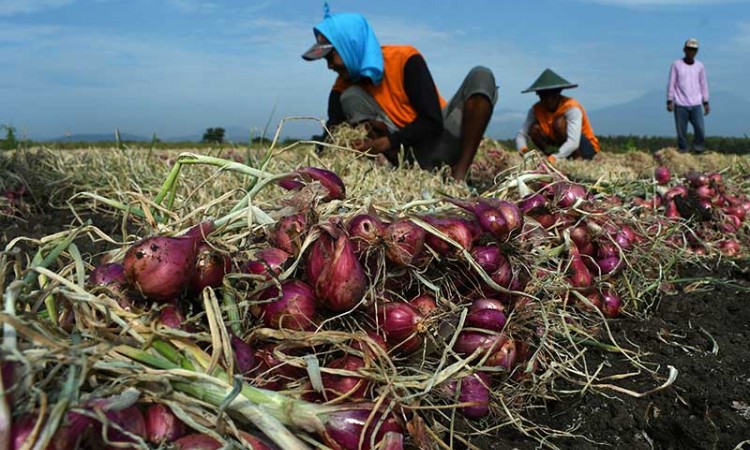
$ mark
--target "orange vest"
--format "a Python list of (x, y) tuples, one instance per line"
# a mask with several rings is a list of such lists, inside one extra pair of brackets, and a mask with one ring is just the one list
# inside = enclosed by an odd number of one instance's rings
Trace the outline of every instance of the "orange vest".
[(582, 134), (590, 141), (596, 152), (600, 152), (600, 147), (599, 142), (594, 133), (589, 121), (586, 111), (578, 101), (569, 97), (561, 96), (561, 100), (557, 108), (554, 112), (550, 112), (539, 103), (536, 103), (533, 108), (536, 119), (545, 135), (550, 136), (554, 136), (553, 123), (556, 118), (563, 116), (566, 111), (571, 108), (576, 107), (580, 109), (582, 113)]
[[(384, 74), (381, 83), (377, 86), (368, 81), (358, 83), (365, 91), (372, 95), (378, 104), (397, 127), (401, 128), (417, 119), (417, 114), (410, 103), (404, 87), (404, 70), (406, 62), (413, 56), (419, 54), (418, 50), (411, 46), (405, 45), (386, 45), (382, 47), (384, 66)], [(335, 92), (342, 92), (353, 84), (338, 77), (332, 89)], [(438, 93), (441, 109), (445, 106), (446, 102)]]

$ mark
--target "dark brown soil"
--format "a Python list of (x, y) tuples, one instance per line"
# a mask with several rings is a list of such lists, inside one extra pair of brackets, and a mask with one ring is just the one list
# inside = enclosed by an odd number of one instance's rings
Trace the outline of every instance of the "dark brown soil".
[[(638, 392), (646, 392), (664, 383), (671, 365), (680, 373), (671, 387), (639, 399), (610, 389), (593, 388), (585, 395), (548, 403), (545, 408), (536, 409), (530, 417), (537, 424), (568, 431), (577, 437), (553, 439), (550, 443), (560, 448), (585, 450), (602, 448), (625, 449), (735, 449), (750, 448), (750, 423), (750, 293), (750, 260), (716, 263), (713, 270), (691, 267), (682, 268), (681, 278), (711, 278), (725, 281), (693, 288), (689, 283), (677, 284), (678, 293), (664, 297), (652, 317), (645, 320), (626, 318), (610, 321), (617, 342), (628, 349), (638, 346), (650, 368), (659, 367), (657, 379), (643, 373), (626, 380), (617, 381), (616, 385)], [(45, 214), (27, 215), (23, 218), (0, 216), (0, 244), (3, 248), (15, 236), (39, 237), (58, 232), (78, 223), (68, 210), (50, 210)], [(503, 431), (498, 435), (474, 444), (479, 447), (493, 450), (538, 448), (540, 444), (511, 431)], [(591, 370), (604, 362), (604, 374), (634, 373), (636, 369), (620, 355), (592, 350), (587, 353)], [(120, 220), (102, 215), (89, 216), (99, 228), (113, 236), (119, 235)], [(92, 244), (87, 238), (76, 242), (87, 259), (108, 248), (103, 244)]]

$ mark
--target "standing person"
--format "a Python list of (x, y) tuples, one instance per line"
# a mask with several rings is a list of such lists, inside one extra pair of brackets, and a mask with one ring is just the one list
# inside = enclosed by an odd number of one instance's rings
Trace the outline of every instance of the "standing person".
[(705, 68), (702, 62), (696, 60), (699, 44), (697, 39), (691, 38), (685, 42), (683, 49), (684, 57), (675, 61), (671, 65), (667, 90), (667, 111), (674, 112), (678, 143), (678, 151), (683, 152), (688, 152), (687, 133), (687, 125), (689, 121), (692, 125), (694, 133), (693, 148), (696, 153), (702, 153), (705, 148), (705, 137), (704, 116), (710, 113), (708, 84)]
[(366, 123), (371, 131), (364, 141), (356, 145), (357, 150), (374, 154), (383, 154), (396, 165), (401, 145), (407, 149), (407, 159), (416, 161), (423, 169), (430, 170), (445, 164), (450, 166), (452, 177), (463, 181), (473, 160), (497, 100), (497, 86), (492, 72), (484, 67), (476, 67), (471, 70), (450, 102), (446, 102), (439, 94), (425, 60), (416, 48), (406, 45), (380, 45), (367, 20), (361, 14), (329, 14), (326, 9), (325, 19), (314, 27), (316, 42), (302, 57), (309, 61), (325, 58), (329, 69), (338, 74), (328, 98), (328, 128), (344, 122), (352, 124)]
[(521, 93), (536, 92), (540, 100), (531, 107), (523, 124), (516, 137), (516, 148), (522, 153), (528, 151), (529, 137), (539, 150), (548, 155), (548, 161), (553, 162), (571, 157), (575, 158), (592, 159), (600, 150), (599, 142), (594, 133), (585, 110), (581, 104), (575, 99), (561, 95), (561, 90), (578, 87), (547, 68), (529, 88)]

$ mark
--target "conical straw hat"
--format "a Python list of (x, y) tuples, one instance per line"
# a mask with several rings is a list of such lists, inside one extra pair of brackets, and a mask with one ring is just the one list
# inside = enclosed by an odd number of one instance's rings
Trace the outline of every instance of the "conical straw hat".
[(574, 88), (579, 85), (571, 83), (557, 74), (547, 67), (531, 86), (522, 92), (523, 93), (533, 92), (546, 90)]

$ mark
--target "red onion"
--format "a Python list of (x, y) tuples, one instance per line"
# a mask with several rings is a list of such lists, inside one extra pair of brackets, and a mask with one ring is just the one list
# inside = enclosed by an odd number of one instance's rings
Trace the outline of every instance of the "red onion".
[(500, 335), (481, 331), (470, 331), (464, 330), (459, 335), (453, 348), (455, 352), (461, 355), (467, 356), (471, 354), (479, 348), (488, 351), (495, 352), (499, 350), (503, 339)]
[(713, 186), (718, 186), (722, 184), (723, 178), (721, 174), (716, 172), (708, 174), (708, 179), (709, 183), (715, 185)]
[(621, 259), (615, 255), (610, 257), (606, 257), (598, 260), (596, 262), (602, 274), (609, 274), (614, 272), (620, 267), (621, 263)]
[(313, 330), (316, 326), (313, 320), (315, 313), (315, 298), (313, 290), (308, 284), (298, 280), (286, 280), (281, 285), (281, 295), (279, 296), (278, 288), (274, 286), (270, 287), (262, 292), (259, 297), (260, 301), (280, 297), (275, 300), (261, 305), (263, 319), (266, 326), (273, 328), (287, 328), (297, 330)]
[(424, 317), (431, 315), (437, 308), (437, 303), (434, 297), (428, 294), (422, 294), (409, 301), (409, 304), (413, 307)]
[(156, 300), (171, 300), (178, 296), (188, 284), (194, 272), (196, 255), (196, 239), (188, 237), (175, 237), (153, 236), (140, 241), (129, 248), (123, 260), (123, 266), (126, 278), (131, 285), (139, 290), (144, 296)]
[(397, 347), (403, 352), (407, 353), (415, 350), (422, 345), (422, 337), (419, 333), (419, 326), (423, 318), (416, 309), (406, 303), (395, 302), (380, 304), (378, 307), (378, 318), (379, 326), (385, 336), (385, 339), (391, 349)]
[[(355, 376), (337, 375), (329, 373), (323, 372), (321, 376), (323, 383), (325, 396), (328, 401), (345, 396), (350, 400), (359, 400), (365, 398), (369, 385), (368, 380), (364, 378)], [(344, 370), (352, 372), (356, 372), (365, 366), (365, 362), (360, 358), (355, 356), (347, 355), (330, 362), (327, 366), (328, 368)]]
[(498, 269), (489, 276), (495, 283), (504, 288), (509, 288), (511, 283), (513, 279), (513, 268), (510, 263), (508, 259), (504, 255), (500, 254), (498, 257)]
[(386, 226), (378, 217), (370, 214), (359, 214), (350, 220), (347, 227), (347, 231), (350, 237), (355, 253), (360, 254), (366, 253), (368, 249), (382, 242), (383, 236)]
[(371, 444), (374, 432), (374, 441), (376, 445), (383, 440), (385, 434), (390, 432), (403, 433), (403, 427), (392, 413), (387, 414), (376, 409), (372, 403), (353, 403), (340, 406), (336, 411), (328, 413), (325, 425), (325, 433), (322, 437), (326, 445), (336, 450), (370, 450), (374, 448)]
[(508, 261), (507, 260), (502, 253), (499, 247), (494, 245), (489, 245), (485, 246), (478, 246), (473, 248), (471, 252), (472, 257), (485, 272), (489, 274), (494, 272), (503, 264)]
[[(470, 406), (462, 406), (461, 411), (463, 415), (471, 419), (478, 419), (489, 415), (490, 388), (490, 377), (485, 373), (479, 371), (460, 379), (460, 390), (458, 398), (458, 403), (474, 403)], [(453, 392), (458, 388), (456, 380), (450, 383), (450, 388)]]
[(303, 178), (320, 182), (328, 191), (328, 195), (322, 199), (325, 201), (336, 199), (343, 200), (345, 197), (345, 186), (343, 182), (337, 174), (329, 170), (313, 167), (304, 167), (297, 170), (297, 172), (301, 174)]
[(198, 246), (195, 267), (193, 274), (190, 280), (190, 290), (194, 293), (201, 293), (206, 287), (217, 288), (221, 286), (225, 275), (231, 271), (231, 260), (228, 256), (217, 251), (207, 243), (203, 243)]
[(683, 196), (687, 196), (688, 192), (687, 188), (683, 185), (679, 185), (673, 187), (666, 191), (662, 197), (664, 201), (671, 201), (674, 197), (679, 195)]
[(727, 233), (735, 233), (742, 225), (741, 220), (737, 216), (731, 215), (725, 215), (722, 222), (719, 224), (719, 228), (723, 231)]
[(740, 244), (737, 240), (733, 239), (730, 239), (717, 242), (717, 246), (722, 253), (727, 256), (735, 256), (739, 254), (741, 250)]
[(576, 298), (575, 303), (577, 308), (583, 311), (592, 312), (596, 309), (600, 311), (603, 304), (603, 300), (601, 295), (598, 291), (594, 291), (586, 295), (587, 300), (592, 304), (590, 305)]
[(490, 366), (502, 367), (509, 371), (515, 366), (517, 355), (515, 341), (504, 338), (500, 341), (499, 348), (487, 359), (486, 364)]
[(431, 233), (426, 233), (425, 243), (436, 252), (439, 256), (453, 256), (460, 253), (462, 249), (471, 250), (474, 237), (471, 229), (466, 220), (459, 218), (436, 218), (425, 216), (423, 219), (443, 234), (457, 243), (461, 248), (457, 248), (440, 237)]
[(253, 383), (265, 389), (272, 390), (280, 390), (285, 388), (288, 383), (296, 381), (306, 375), (305, 370), (284, 362), (275, 355), (275, 352), (280, 351), (276, 345), (270, 344), (259, 347), (256, 353), (259, 362), (259, 366), (257, 370), (258, 375)]
[[(338, 231), (333, 227), (321, 227), (322, 231), (320, 238), (313, 244), (307, 260), (309, 280), (314, 287), (316, 296), (325, 307), (335, 312), (343, 312), (351, 310), (360, 302), (368, 287), (368, 282), (363, 268), (354, 252), (349, 239), (343, 231)], [(333, 232), (338, 234), (329, 234)]]
[(668, 167), (662, 166), (658, 166), (655, 170), (654, 174), (656, 182), (660, 185), (665, 185), (670, 181), (671, 177), (671, 173)]
[(239, 431), (241, 438), (251, 445), (252, 450), (278, 450), (278, 447), (267, 442), (253, 435), (243, 431)]
[(570, 267), (569, 265), (570, 274), (569, 281), (572, 286), (579, 288), (587, 288), (591, 286), (593, 281), (593, 277), (582, 258), (575, 243), (569, 238), (569, 233), (565, 233), (566, 242), (568, 245), (568, 249), (570, 261)]
[(169, 328), (178, 329), (184, 329), (185, 317), (179, 309), (175, 304), (168, 304), (161, 308), (159, 315), (159, 323)]
[(730, 215), (736, 216), (740, 221), (744, 221), (746, 217), (747, 213), (744, 207), (737, 205), (738, 206), (732, 205), (723, 208), (724, 213)]
[[(143, 414), (136, 404), (126, 408), (118, 410), (110, 410), (105, 412), (108, 422), (107, 424), (95, 424), (92, 440), (94, 444), (104, 444), (104, 442), (111, 444), (134, 443), (133, 439), (109, 424), (115, 424), (125, 431), (139, 437), (146, 438), (146, 422)], [(120, 446), (114, 445), (109, 445), (108, 449), (117, 448)]]
[(582, 247), (586, 246), (592, 242), (592, 236), (588, 226), (584, 223), (582, 223), (573, 227), (569, 228), (570, 237), (571, 239), (579, 249)]
[(28, 414), (23, 416), (22, 416), (13, 421), (10, 432), (10, 450), (20, 450), (29, 438), (33, 430), (36, 423), (41, 418), (36, 414)]
[(246, 374), (252, 371), (258, 367), (258, 361), (256, 357), (255, 352), (249, 344), (233, 334), (231, 334), (230, 340), (230, 344), (232, 348), (236, 365), (237, 373)]
[(709, 199), (715, 196), (716, 195), (716, 191), (710, 187), (706, 185), (697, 187), (695, 191), (698, 197)]
[(508, 233), (511, 237), (517, 235), (522, 230), (524, 222), (524, 217), (520, 208), (516, 205), (510, 202), (503, 200), (493, 201), (492, 204), (496, 209), (500, 211), (505, 220)]
[(585, 200), (588, 194), (586, 188), (581, 185), (574, 183), (565, 181), (561, 181), (552, 185), (552, 192), (555, 198), (555, 201), (558, 206), (562, 208), (568, 208), (573, 206), (579, 200)]
[(97, 265), (89, 275), (87, 282), (88, 285), (93, 286), (108, 286), (113, 287), (118, 291), (127, 284), (124, 269), (122, 264), (114, 262)]
[(308, 221), (304, 214), (295, 214), (282, 217), (271, 229), (268, 237), (271, 245), (280, 249), (291, 255), (297, 255), (301, 247), (307, 233)]
[(466, 321), (469, 326), (486, 330), (495, 331), (501, 331), (506, 323), (506, 318), (505, 313), (501, 310), (488, 308), (486, 309), (471, 309), (466, 318)]
[(536, 212), (540, 212), (544, 210), (547, 204), (546, 198), (540, 194), (530, 194), (518, 202), (518, 206), (524, 213), (528, 214)]
[(284, 270), (285, 266), (291, 255), (285, 251), (274, 247), (268, 247), (255, 252), (254, 259), (247, 262), (241, 270), (245, 273), (263, 275), (265, 279), (269, 279), (278, 275)]
[(476, 202), (471, 202), (448, 197), (447, 200), (456, 205), (472, 213), (476, 216), (481, 227), (487, 232), (492, 234), (496, 237), (503, 241), (507, 240), (510, 235), (510, 230), (507, 222), (504, 213), (495, 207), (482, 201)]
[(621, 299), (614, 293), (610, 291), (602, 292), (602, 304), (601, 308), (603, 313), (605, 317), (612, 318), (619, 316), (622, 305)]
[(386, 247), (386, 256), (390, 261), (399, 266), (407, 266), (416, 263), (422, 255), (426, 234), (423, 229), (407, 219), (402, 219), (387, 225), (384, 235), (384, 240)]
[(187, 429), (185, 425), (172, 411), (169, 407), (163, 404), (153, 404), (148, 407), (145, 412), (145, 437), (148, 442), (155, 444), (171, 443), (182, 436), (186, 434)]
[(217, 450), (223, 447), (221, 443), (212, 437), (204, 434), (191, 434), (181, 437), (172, 443), (175, 449), (180, 450)]
[(665, 214), (666, 217), (672, 220), (677, 220), (682, 218), (678, 211), (675, 203), (673, 200), (669, 200), (666, 207)]
[(501, 311), (505, 311), (505, 305), (501, 301), (491, 298), (481, 297), (473, 300), (469, 308), (469, 311), (485, 309), (492, 309)]
[(709, 180), (706, 174), (695, 171), (689, 171), (685, 176), (686, 180), (692, 185), (692, 187), (696, 188), (707, 185)]

